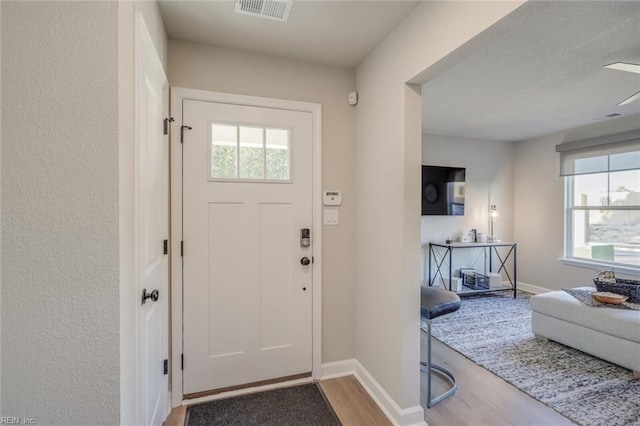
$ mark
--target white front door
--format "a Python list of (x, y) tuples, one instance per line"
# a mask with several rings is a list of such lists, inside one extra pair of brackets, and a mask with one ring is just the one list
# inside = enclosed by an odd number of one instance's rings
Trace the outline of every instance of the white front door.
[[(163, 134), (163, 119), (168, 103), (168, 85), (164, 72), (141, 15), (136, 13), (136, 63), (135, 112), (136, 117), (135, 158), (135, 206), (136, 224), (135, 239), (137, 295), (136, 299), (138, 336), (137, 359), (138, 423), (145, 425), (162, 425), (168, 413), (168, 376), (164, 370), (164, 363), (168, 356), (168, 258), (164, 250), (164, 241), (169, 235), (168, 216), (169, 204), (168, 137)], [(150, 296), (143, 299), (143, 292)]]
[(305, 230), (312, 231), (312, 113), (306, 112), (190, 100), (183, 100), (183, 115), (184, 132), (183, 147), (183, 336), (184, 354), (183, 393), (189, 394), (312, 372), (312, 246), (302, 239)]

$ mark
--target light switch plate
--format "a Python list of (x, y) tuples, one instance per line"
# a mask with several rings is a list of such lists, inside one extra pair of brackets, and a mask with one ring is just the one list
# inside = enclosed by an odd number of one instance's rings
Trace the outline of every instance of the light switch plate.
[(335, 209), (325, 209), (324, 212), (324, 225), (338, 225), (339, 223), (339, 210)]
[(348, 92), (348, 104), (352, 106), (353, 106), (357, 105), (358, 101), (358, 91)]

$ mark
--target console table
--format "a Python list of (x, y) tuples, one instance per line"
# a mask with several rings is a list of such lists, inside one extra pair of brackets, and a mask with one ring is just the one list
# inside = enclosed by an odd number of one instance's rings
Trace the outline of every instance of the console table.
[[(516, 263), (517, 255), (517, 244), (512, 242), (499, 242), (495, 243), (453, 243), (449, 244), (439, 243), (428, 243), (428, 284), (432, 287), (438, 276), (444, 282), (443, 267), (448, 267), (449, 290), (452, 290), (453, 274), (453, 255), (454, 251), (474, 248), (482, 250), (485, 258), (488, 250), (488, 264), (489, 272), (494, 272), (502, 274), (503, 270), (512, 287), (497, 288), (469, 289), (465, 289), (458, 294), (464, 294), (497, 291), (512, 291), (515, 299), (517, 292), (517, 267)], [(506, 267), (507, 263), (511, 258), (513, 278)], [(486, 269), (486, 261), (482, 266)], [(444, 263), (448, 260), (448, 264)]]

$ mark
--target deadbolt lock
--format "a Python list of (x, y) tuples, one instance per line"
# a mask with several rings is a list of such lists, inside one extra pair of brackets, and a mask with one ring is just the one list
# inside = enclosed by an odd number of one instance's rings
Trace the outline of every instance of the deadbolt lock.
[(302, 247), (309, 247), (311, 243), (310, 240), (310, 229), (308, 228), (302, 228), (301, 230), (300, 245)]

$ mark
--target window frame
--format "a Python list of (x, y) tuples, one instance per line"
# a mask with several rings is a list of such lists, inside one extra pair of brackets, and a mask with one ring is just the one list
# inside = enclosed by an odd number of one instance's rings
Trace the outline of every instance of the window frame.
[[(574, 255), (573, 244), (575, 232), (574, 225), (574, 213), (577, 211), (636, 211), (640, 213), (640, 205), (620, 205), (594, 206), (576, 206), (574, 190), (575, 189), (574, 180), (575, 176), (564, 176), (564, 216), (565, 227), (564, 238), (564, 256), (561, 260), (566, 263), (594, 268), (613, 268), (622, 272), (640, 272), (640, 265), (636, 265), (627, 263), (582, 257)], [(594, 174), (607, 175), (607, 191), (610, 192), (610, 180), (609, 175), (616, 172), (608, 171)]]
[[(576, 211), (636, 211), (640, 212), (640, 204), (626, 205), (611, 204), (611, 174), (628, 170), (640, 170), (640, 161), (632, 162), (627, 166), (615, 165), (611, 162), (611, 156), (631, 152), (640, 154), (640, 129), (584, 139), (566, 141), (555, 146), (559, 154), (560, 166), (560, 175), (563, 179), (564, 195), (563, 205), (564, 213), (563, 258), (558, 259), (566, 264), (594, 269), (601, 268), (613, 268), (617, 271), (634, 274), (640, 273), (640, 265), (606, 260), (581, 257), (575, 256), (574, 249), (575, 225), (574, 220)], [(607, 205), (599, 205), (575, 206), (576, 200), (574, 194), (576, 176), (589, 174), (593, 175), (606, 174)], [(577, 161), (599, 157), (607, 155), (607, 163), (594, 163), (586, 168), (576, 168)]]

